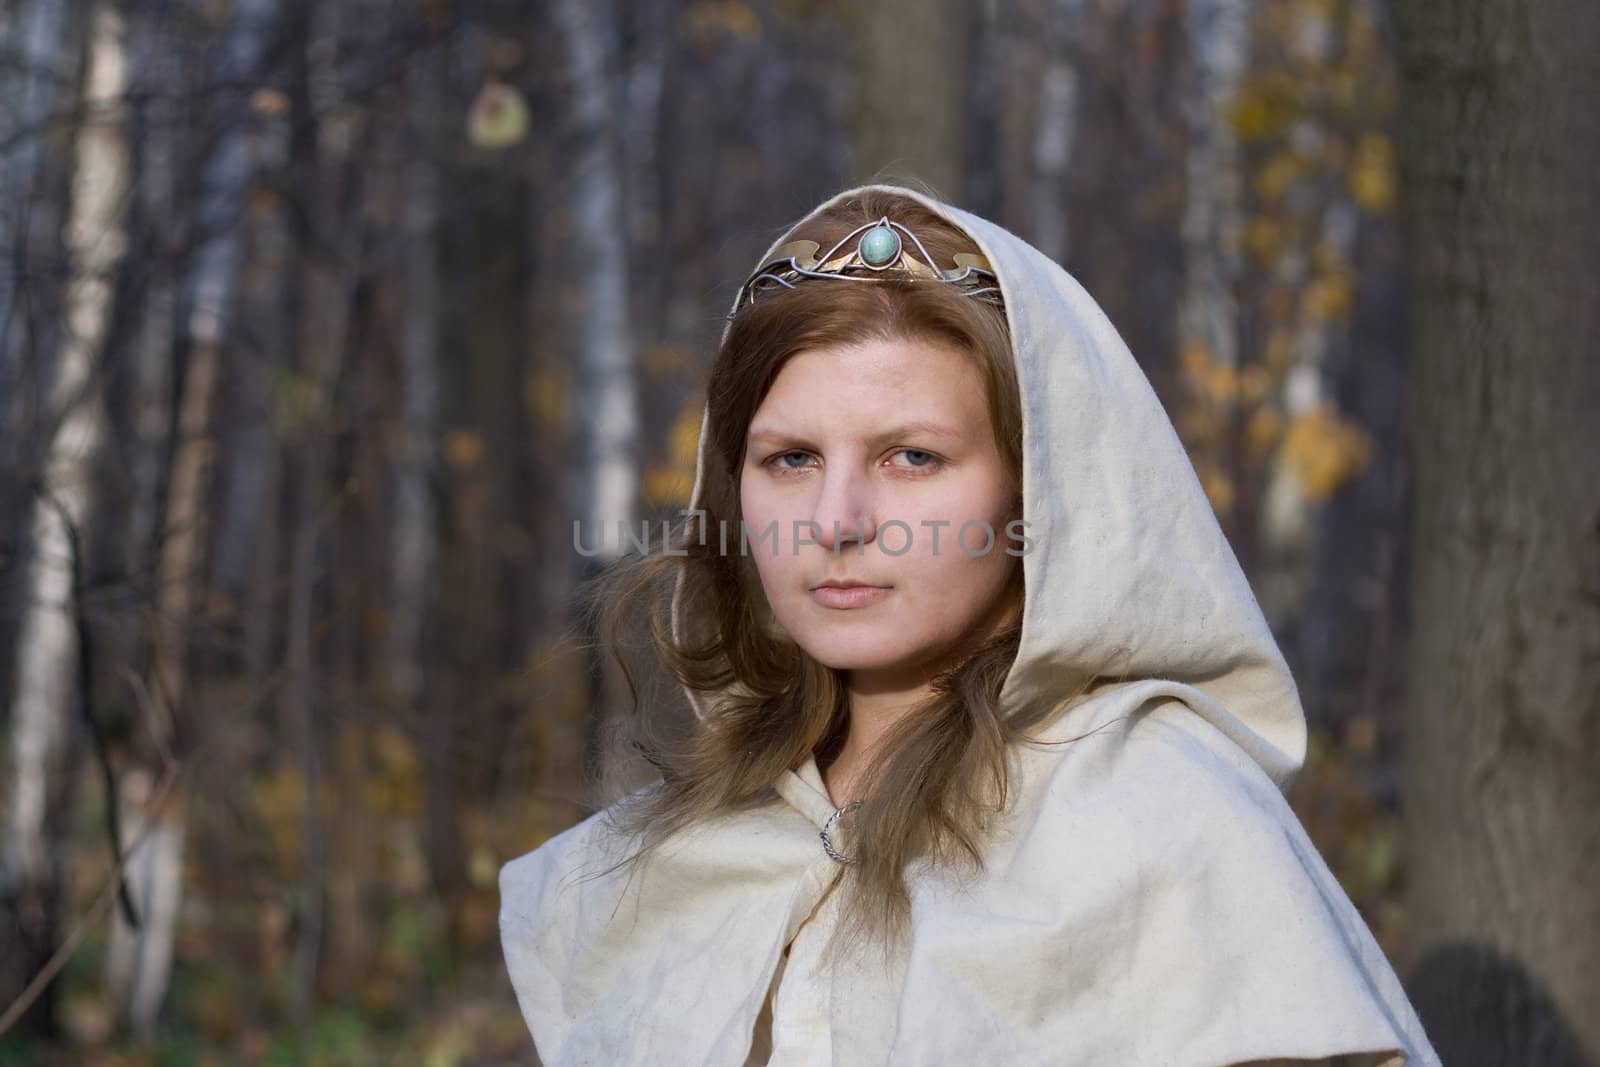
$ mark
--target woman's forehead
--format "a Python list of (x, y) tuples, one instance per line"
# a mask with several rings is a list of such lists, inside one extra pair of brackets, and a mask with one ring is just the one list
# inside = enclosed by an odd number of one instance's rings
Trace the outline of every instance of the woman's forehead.
[(797, 355), (784, 367), (753, 415), (746, 434), (752, 441), (775, 434), (849, 432), (851, 436), (915, 432), (935, 437), (964, 437), (976, 426), (986, 425), (988, 417), (984, 382), (970, 358), (950, 350), (907, 350), (896, 352), (817, 351)]
[(792, 406), (791, 401), (809, 402), (817, 396), (837, 401), (865, 397), (880, 400), (902, 394), (906, 402), (924, 406), (949, 396), (966, 396), (981, 377), (973, 356), (951, 344), (918, 340), (872, 340), (866, 342), (804, 350), (785, 361), (768, 390), (762, 404)]

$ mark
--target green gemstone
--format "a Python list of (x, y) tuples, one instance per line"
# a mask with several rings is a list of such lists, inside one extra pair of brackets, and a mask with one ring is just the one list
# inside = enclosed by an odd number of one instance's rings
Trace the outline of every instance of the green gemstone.
[(862, 258), (868, 265), (876, 267), (884, 266), (894, 261), (901, 249), (901, 240), (895, 232), (887, 226), (880, 225), (864, 234), (859, 245), (859, 252)]

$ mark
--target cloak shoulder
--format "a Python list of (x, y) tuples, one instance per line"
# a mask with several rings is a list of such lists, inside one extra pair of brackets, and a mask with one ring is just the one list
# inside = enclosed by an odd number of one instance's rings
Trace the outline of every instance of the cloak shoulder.
[(1018, 1062), (1137, 1063), (1209, 1067), (1278, 1059), (1392, 1067), (1438, 1062), (1391, 966), (1272, 780), (1237, 744), (1188, 704), (1154, 695), (1161, 683), (1144, 683), (1112, 703), (1133, 713), (1076, 717), (1072, 742), (1019, 753), (1019, 806), (975, 886), (936, 878), (918, 883), (913, 954), (901, 995), (892, 1062), (916, 1062), (925, 1055)]
[(743, 1063), (750, 1047), (753, 1025), (783, 947), (835, 871), (819, 845), (811, 820), (777, 799), (765, 807), (719, 816), (667, 840), (645, 864), (609, 870), (630, 845), (607, 822), (611, 809), (599, 812), (501, 868), (501, 944), (516, 996), (543, 1064)]

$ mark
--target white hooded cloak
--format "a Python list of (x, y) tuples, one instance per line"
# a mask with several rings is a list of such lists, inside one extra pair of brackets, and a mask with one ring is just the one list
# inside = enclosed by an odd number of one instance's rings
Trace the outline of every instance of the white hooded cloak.
[[(548, 1065), (820, 1065), (1061, 1064), (1202, 1067), (1285, 1061), (1392, 1067), (1438, 1063), (1395, 972), (1282, 796), (1303, 761), (1307, 731), (1296, 686), (1168, 417), (1129, 350), (1094, 300), (1063, 268), (1004, 228), (906, 188), (880, 187), (916, 199), (967, 233), (1000, 279), (1024, 406), (1023, 493), (1031, 547), (1023, 557), (1026, 593), (1019, 652), (1002, 688), (1002, 701), (1072, 689), (1086, 674), (1113, 665), (1124, 679), (1034, 732), (1045, 745), (1017, 742), (1010, 749), (1011, 800), (989, 839), (979, 878), (948, 876), (922, 860), (910, 867), (911, 935), (887, 963), (881, 952), (845, 953), (824, 967), (817, 958), (837, 915), (839, 865), (825, 853), (818, 831), (834, 810), (813, 758), (784, 775), (769, 806), (711, 819), (667, 841), (644, 869), (584, 878), (622, 855), (600, 812), (502, 868), (500, 929), (510, 977), (542, 1062)], [(708, 498), (705, 420), (691, 508)], [(689, 693), (698, 714), (715, 714), (715, 700)], [(815, 210), (860, 194), (847, 190)]]

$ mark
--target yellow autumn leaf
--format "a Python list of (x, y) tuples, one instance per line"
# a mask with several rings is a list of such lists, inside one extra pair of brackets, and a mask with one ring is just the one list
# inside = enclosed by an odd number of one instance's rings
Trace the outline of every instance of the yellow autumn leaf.
[(561, 427), (567, 416), (567, 401), (570, 391), (568, 384), (563, 374), (555, 368), (545, 368), (530, 377), (525, 387), (525, 405), (537, 424), (542, 426)]
[(1239, 384), (1240, 394), (1245, 403), (1251, 405), (1260, 404), (1271, 386), (1271, 376), (1267, 370), (1257, 365), (1253, 365), (1246, 368), (1241, 372)]
[(480, 463), (486, 451), (485, 445), (481, 436), (469, 430), (457, 430), (446, 434), (443, 443), (443, 451), (447, 459), (453, 466), (464, 469), (474, 467)]
[(1320, 240), (1313, 246), (1311, 259), (1315, 272), (1325, 274), (1350, 274), (1352, 269), (1343, 250), (1337, 242), (1329, 239)]
[(493, 889), (496, 885), (501, 862), (495, 853), (487, 846), (480, 844), (470, 850), (467, 865), (467, 873), (470, 884), (481, 889)]
[(1182, 441), (1192, 448), (1199, 448), (1215, 441), (1220, 434), (1222, 426), (1212, 406), (1204, 404), (1188, 404), (1178, 411), (1174, 420), (1176, 429)]
[(450, 1023), (440, 1032), (432, 1036), (425, 1048), (422, 1060), (423, 1067), (457, 1067), (474, 1055), (477, 1043), (469, 1027), (460, 1023)]
[(641, 356), (641, 365), (645, 374), (651, 377), (665, 377), (681, 373), (689, 369), (691, 360), (691, 352), (682, 345), (659, 343), (647, 346)]
[(286, 117), (289, 113), (291, 105), (288, 95), (281, 90), (270, 87), (262, 87), (253, 91), (250, 96), (250, 105), (257, 114), (265, 118), (274, 119)]
[(1266, 76), (1255, 79), (1240, 91), (1226, 108), (1226, 118), (1241, 140), (1258, 140), (1273, 136), (1281, 132), (1294, 117), (1297, 107), (1293, 83), (1281, 77)]
[(292, 864), (299, 864), (306, 796), (303, 777), (293, 767), (280, 767), (253, 781), (251, 788), (252, 799), (256, 814), (265, 828), (267, 837), (280, 860)]
[(692, 472), (687, 476), (678, 468), (654, 467), (647, 470), (644, 475), (644, 489), (647, 500), (652, 503), (687, 504), (693, 488)]
[(362, 738), (364, 748), (370, 749), (375, 764), (362, 783), (363, 799), (373, 811), (387, 814), (414, 815), (422, 811), (425, 799), (420, 758), (411, 739), (395, 726), (384, 725)]
[(1369, 755), (1376, 749), (1379, 737), (1378, 718), (1369, 712), (1352, 716), (1344, 725), (1344, 746), (1353, 752), (1364, 756)]
[(278, 375), (274, 392), (273, 425), (284, 442), (298, 441), (308, 430), (322, 423), (327, 413), (327, 404), (322, 391), (312, 377), (293, 370), (285, 370)]
[(1231, 364), (1213, 358), (1205, 344), (1191, 338), (1181, 345), (1179, 354), (1180, 372), (1197, 394), (1211, 403), (1225, 405), (1232, 403), (1238, 396), (1240, 385), (1239, 370)]
[(703, 44), (711, 43), (719, 34), (727, 34), (748, 43), (758, 41), (761, 35), (760, 19), (748, 3), (737, 0), (699, 0), (684, 15), (686, 30)]
[(1303, 312), (1317, 321), (1327, 321), (1347, 317), (1352, 309), (1354, 299), (1353, 284), (1350, 278), (1343, 274), (1333, 274), (1317, 278), (1309, 284), (1301, 294), (1301, 307)]
[(282, 210), (283, 199), (280, 191), (264, 185), (253, 185), (246, 190), (245, 211), (252, 220), (270, 218)]
[(1328, 99), (1340, 109), (1349, 109), (1355, 104), (1360, 83), (1357, 71), (1347, 66), (1331, 71), (1326, 80)]
[(1244, 237), (1244, 245), (1258, 261), (1264, 264), (1270, 264), (1276, 257), (1281, 240), (1281, 227), (1275, 220), (1259, 216), (1254, 218), (1247, 224)]
[(1239, 390), (1239, 376), (1236, 368), (1231, 365), (1219, 362), (1213, 366), (1204, 383), (1206, 395), (1214, 402), (1223, 405), (1231, 404), (1237, 397)]
[(1359, 139), (1349, 175), (1349, 185), (1353, 198), (1362, 209), (1374, 214), (1386, 213), (1394, 204), (1396, 186), (1394, 148), (1389, 138), (1379, 133), (1366, 133)]
[(420, 773), (420, 762), (415, 746), (410, 738), (392, 723), (378, 727), (373, 739), (373, 747), (384, 773), (394, 775), (413, 775)]
[(1232, 509), (1235, 497), (1233, 482), (1223, 473), (1212, 468), (1206, 468), (1200, 475), (1201, 484), (1214, 511), (1220, 516), (1226, 515)]
[(1276, 446), (1283, 432), (1283, 417), (1276, 409), (1264, 407), (1256, 410), (1251, 416), (1246, 428), (1246, 437), (1251, 454), (1257, 457), (1266, 456)]
[(525, 140), (529, 126), (529, 109), (519, 90), (503, 82), (489, 81), (484, 84), (470, 108), (467, 129), (469, 140), (480, 147), (496, 149), (509, 147)]
[(1203, 383), (1209, 372), (1212, 362), (1209, 351), (1203, 343), (1190, 338), (1181, 345), (1179, 355), (1180, 368), (1186, 379), (1195, 384)]
[(1341, 486), (1361, 471), (1371, 460), (1374, 449), (1370, 436), (1357, 424), (1343, 417), (1329, 405), (1323, 404), (1309, 413), (1295, 418), (1286, 431), (1280, 449), (1280, 458), (1286, 463), (1308, 497), (1314, 500), (1326, 500)]
[(1274, 374), (1281, 375), (1287, 371), (1293, 359), (1294, 351), (1294, 342), (1291, 334), (1285, 330), (1277, 329), (1269, 335), (1265, 349), (1265, 361), (1267, 369)]
[(1279, 200), (1291, 184), (1305, 173), (1305, 163), (1290, 152), (1280, 152), (1270, 158), (1257, 174), (1254, 181), (1254, 187), (1258, 197), (1266, 203), (1271, 204)]
[(670, 432), (670, 452), (675, 463), (688, 466), (692, 474), (693, 467), (698, 453), (700, 428), (703, 411), (702, 406), (697, 399), (687, 403), (674, 422)]

